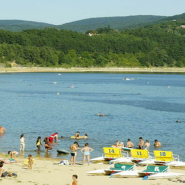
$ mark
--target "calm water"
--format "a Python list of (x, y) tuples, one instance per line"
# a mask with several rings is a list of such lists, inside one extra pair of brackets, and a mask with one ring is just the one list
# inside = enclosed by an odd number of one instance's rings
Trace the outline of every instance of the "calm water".
[[(153, 74), (117, 74), (83, 73), (64, 73), (60, 76), (56, 73), (29, 73), (25, 74), (0, 74), (0, 122), (7, 130), (6, 134), (0, 138), (0, 152), (6, 152), (9, 150), (19, 150), (19, 138), (20, 134), (24, 133), (26, 138), (26, 154), (31, 153), (36, 156), (35, 147), (35, 143), (38, 136), (46, 137), (57, 131), (62, 136), (67, 137), (60, 141), (49, 154), (52, 158), (63, 156), (57, 156), (56, 150), (62, 148), (68, 150), (70, 145), (75, 141), (68, 137), (80, 130), (83, 136), (86, 132), (90, 138), (88, 141), (95, 150), (92, 154), (92, 158), (102, 154), (102, 147), (112, 145), (118, 140), (125, 142), (130, 137), (136, 146), (140, 136), (151, 141), (152, 145), (154, 140), (157, 139), (161, 141), (163, 150), (172, 150), (175, 154), (179, 154), (181, 159), (185, 161), (185, 75)], [(139, 79), (132, 81), (123, 81), (126, 77), (131, 78), (135, 77)], [(100, 112), (107, 114), (107, 117), (99, 117), (95, 115)], [(79, 142), (82, 147), (86, 141), (81, 140)], [(70, 88), (70, 84), (74, 84), (75, 88)], [(45, 155), (43, 147), (41, 156)], [(181, 120), (181, 123), (176, 123), (176, 120)], [(57, 81), (57, 85), (52, 83)], [(59, 91), (60, 95), (56, 95)], [(151, 146), (151, 150), (155, 149)]]

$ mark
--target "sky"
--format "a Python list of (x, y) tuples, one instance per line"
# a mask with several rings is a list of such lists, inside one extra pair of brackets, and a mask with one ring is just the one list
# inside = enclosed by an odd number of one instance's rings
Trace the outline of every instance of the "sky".
[(88, 18), (103, 17), (118, 16), (141, 15), (161, 15), (170, 16), (185, 13), (185, 0), (0, 0), (0, 20), (24, 20), (42, 22), (54, 24), (58, 25), (74, 21)]

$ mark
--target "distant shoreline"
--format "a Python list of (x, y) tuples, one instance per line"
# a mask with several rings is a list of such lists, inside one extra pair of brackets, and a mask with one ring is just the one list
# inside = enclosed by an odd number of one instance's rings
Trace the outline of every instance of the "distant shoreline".
[(101, 68), (96, 67), (88, 68), (83, 68), (77, 67), (67, 68), (41, 67), (16, 67), (8, 68), (0, 67), (0, 73), (35, 73), (54, 72), (58, 73), (63, 72), (73, 73), (92, 72), (109, 72), (118, 73), (131, 72), (135, 73), (139, 72), (148, 73), (185, 73), (185, 68), (145, 68), (127, 68), (113, 67), (107, 68), (109, 67)]

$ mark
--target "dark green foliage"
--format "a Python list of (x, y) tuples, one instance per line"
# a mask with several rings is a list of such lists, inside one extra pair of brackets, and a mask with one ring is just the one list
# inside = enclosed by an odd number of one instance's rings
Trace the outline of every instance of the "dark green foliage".
[(7, 68), (12, 61), (22, 66), (35, 66), (78, 67), (140, 67), (144, 66), (151, 67), (149, 66), (160, 67), (171, 67), (175, 66), (180, 67), (185, 67), (185, 28), (181, 27), (181, 25), (185, 25), (185, 21), (181, 19), (178, 21), (170, 21), (162, 23), (120, 32), (109, 27), (100, 28), (96, 30), (90, 30), (86, 33), (93, 33), (94, 37), (87, 34), (64, 30), (59, 30), (55, 28), (46, 28), (43, 30), (33, 29), (20, 32), (13, 32), (0, 30), (0, 63), (4, 63)]

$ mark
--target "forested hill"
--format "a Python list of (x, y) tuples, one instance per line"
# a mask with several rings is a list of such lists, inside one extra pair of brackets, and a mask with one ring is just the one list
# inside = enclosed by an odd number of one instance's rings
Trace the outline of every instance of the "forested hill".
[(117, 29), (122, 30), (139, 26), (141, 24), (147, 24), (165, 18), (164, 16), (141, 15), (140, 15), (136, 16), (116, 17), (95, 18), (87, 19), (73, 22), (61, 25), (54, 25), (45, 23), (28, 21), (14, 20), (0, 20), (0, 29), (17, 32), (20, 31), (28, 29), (43, 29), (47, 27), (55, 27), (59, 29), (63, 29), (75, 31), (84, 33), (88, 30), (93, 29), (93, 30), (98, 28), (110, 26), (113, 29)]
[(55, 25), (39, 22), (30, 21), (14, 20), (0, 20), (0, 29), (12, 31), (16, 32), (21, 31), (27, 29), (43, 29), (47, 27), (52, 27)]
[(113, 29), (124, 30), (124, 29), (133, 28), (138, 26), (142, 24), (146, 24), (154, 22), (162, 19), (166, 17), (162, 16), (144, 15), (138, 15), (136, 16), (115, 17), (110, 17), (94, 18), (86, 19), (73, 22), (65, 24), (58, 26), (58, 28), (63, 29), (75, 31), (84, 33), (88, 30), (93, 30), (104, 27), (108, 27), (108, 26)]
[(185, 67), (185, 19), (178, 20), (171, 20), (167, 22), (129, 30), (121, 31), (111, 29), (108, 27), (95, 30), (92, 37), (86, 34), (52, 28), (46, 28), (43, 30), (38, 30), (34, 29), (30, 30), (25, 30), (21, 32), (13, 32), (0, 30), (0, 64), (8, 67), (12, 65), (27, 66), (33, 66), (78, 67), (126, 67), (164, 67), (162, 66), (171, 67)]

